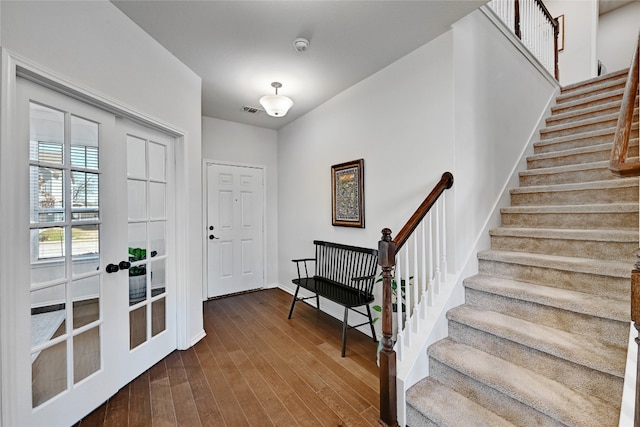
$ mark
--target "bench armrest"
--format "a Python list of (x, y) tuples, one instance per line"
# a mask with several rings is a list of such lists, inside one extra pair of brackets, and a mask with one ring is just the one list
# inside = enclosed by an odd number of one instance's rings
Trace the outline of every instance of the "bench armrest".
[(293, 259), (292, 262), (297, 262), (295, 263), (306, 261), (315, 261), (315, 258), (305, 258), (301, 259)]
[(300, 268), (301, 261), (304, 265), (305, 277), (309, 278), (308, 272), (307, 263), (311, 261), (315, 262), (317, 260), (314, 258), (303, 258), (301, 259), (294, 259), (291, 261), (296, 263), (296, 267), (299, 281), (301, 279)]

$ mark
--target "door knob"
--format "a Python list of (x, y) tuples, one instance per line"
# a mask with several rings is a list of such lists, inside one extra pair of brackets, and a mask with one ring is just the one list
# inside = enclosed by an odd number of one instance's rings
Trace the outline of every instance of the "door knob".
[(118, 266), (122, 270), (126, 270), (130, 268), (131, 264), (130, 262), (126, 261), (121, 261)]
[(214, 226), (209, 226), (209, 230), (214, 230)]
[(106, 272), (109, 273), (114, 273), (119, 271), (119, 269), (118, 265), (112, 264), (108, 264), (106, 267)]
[(216, 237), (212, 234), (210, 236), (209, 234), (209, 239), (211, 240), (215, 239), (219, 239), (220, 238)]

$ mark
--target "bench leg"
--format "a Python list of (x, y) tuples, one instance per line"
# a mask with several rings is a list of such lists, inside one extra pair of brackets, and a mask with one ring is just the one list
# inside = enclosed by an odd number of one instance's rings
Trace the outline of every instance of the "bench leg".
[(342, 357), (345, 357), (346, 347), (346, 337), (348, 326), (347, 328), (348, 322), (348, 311), (349, 311), (348, 307), (345, 307), (344, 318), (343, 326), (342, 343)]
[(366, 305), (366, 306), (369, 319), (369, 323), (371, 328), (372, 335), (374, 342), (377, 342), (377, 338), (373, 323), (372, 315), (370, 309), (369, 304)]
[(299, 289), (299, 285), (298, 285), (294, 294), (288, 317), (288, 319), (292, 319), (291, 318), (294, 308), (296, 302)]

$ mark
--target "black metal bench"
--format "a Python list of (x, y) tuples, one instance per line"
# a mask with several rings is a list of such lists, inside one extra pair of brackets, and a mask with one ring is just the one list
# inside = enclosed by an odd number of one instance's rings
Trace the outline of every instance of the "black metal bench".
[[(319, 295), (345, 307), (344, 314), (342, 337), (342, 356), (345, 356), (347, 329), (369, 324), (374, 342), (377, 340), (369, 305), (374, 300), (373, 289), (377, 267), (378, 255), (377, 250), (321, 241), (314, 241), (316, 252), (315, 258), (294, 259), (297, 268), (298, 278), (291, 281), (297, 285), (292, 302), (288, 318), (291, 319), (296, 301), (300, 301), (316, 297), (316, 308), (320, 308)], [(369, 321), (353, 326), (348, 326), (348, 315), (349, 309), (368, 317)], [(316, 294), (313, 296), (297, 298), (300, 286)], [(315, 262), (315, 272), (314, 276), (309, 276), (308, 262)], [(356, 307), (366, 306), (367, 313), (357, 310)], [(300, 267), (302, 263), (304, 267), (304, 277), (301, 276)]]

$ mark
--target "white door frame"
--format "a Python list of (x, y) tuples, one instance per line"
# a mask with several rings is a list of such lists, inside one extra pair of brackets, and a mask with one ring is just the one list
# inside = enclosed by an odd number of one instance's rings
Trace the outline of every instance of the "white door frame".
[[(186, 200), (186, 191), (180, 191), (184, 184), (187, 171), (184, 141), (187, 133), (183, 130), (135, 110), (94, 90), (74, 83), (62, 76), (4, 48), (0, 48), (1, 65), (0, 74), (0, 199), (8, 201), (19, 200), (28, 190), (11, 186), (12, 175), (16, 173), (14, 137), (16, 130), (15, 112), (16, 84), (18, 76), (32, 81), (86, 103), (168, 134), (175, 138), (176, 168), (176, 236), (185, 236), (189, 234), (187, 228), (189, 218)], [(16, 425), (18, 402), (22, 399), (30, 399), (30, 396), (18, 396), (15, 392), (18, 378), (14, 368), (17, 358), (12, 345), (16, 340), (17, 329), (13, 322), (16, 317), (18, 307), (15, 283), (29, 283), (24, 276), (29, 272), (15, 267), (13, 262), (14, 256), (8, 244), (1, 244), (0, 250), (0, 427)], [(188, 335), (189, 327), (187, 261), (185, 256), (176, 256), (175, 265), (177, 274), (176, 293), (177, 348), (186, 349), (192, 344)], [(13, 203), (0, 203), (0, 216), (5, 224), (15, 223), (14, 219), (29, 213), (16, 210)], [(21, 230), (8, 226), (3, 229), (2, 242), (19, 241)], [(187, 244), (183, 239), (176, 239), (176, 254), (186, 254)]]
[[(266, 225), (267, 221), (267, 169), (266, 165), (260, 165), (236, 162), (223, 161), (208, 159), (203, 159), (202, 164), (202, 201), (203, 214), (202, 235), (202, 242), (203, 260), (208, 260), (208, 222), (208, 190), (207, 165), (219, 165), (226, 166), (245, 167), (259, 169), (263, 170), (263, 218), (262, 222), (263, 238), (262, 248), (263, 260), (263, 279), (265, 287), (267, 283), (268, 264), (267, 261), (267, 238), (268, 238)], [(208, 300), (208, 261), (202, 263), (203, 267), (202, 295), (204, 300)]]

